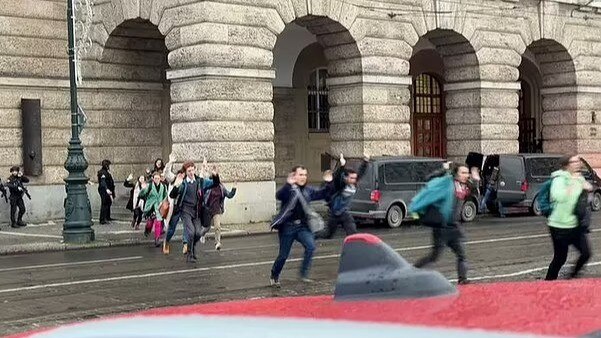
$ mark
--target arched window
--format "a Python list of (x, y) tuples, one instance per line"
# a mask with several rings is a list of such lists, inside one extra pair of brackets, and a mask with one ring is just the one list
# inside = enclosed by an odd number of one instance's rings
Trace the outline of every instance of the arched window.
[(308, 126), (310, 132), (329, 132), (329, 114), (328, 89), (326, 85), (327, 73), (327, 68), (317, 68), (311, 74), (309, 80), (309, 84), (307, 88), (308, 92)]
[(415, 156), (438, 157), (446, 157), (446, 146), (445, 123), (444, 111), (445, 107), (442, 86), (435, 77), (428, 74), (421, 74), (413, 78), (412, 96), (413, 104), (412, 126), (413, 128), (413, 152)]

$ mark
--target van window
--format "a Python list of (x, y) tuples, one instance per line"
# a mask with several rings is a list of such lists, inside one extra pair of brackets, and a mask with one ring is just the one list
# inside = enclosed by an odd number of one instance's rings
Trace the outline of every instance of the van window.
[(412, 176), (413, 182), (417, 182), (419, 183), (426, 182), (427, 177), (436, 171), (443, 169), (442, 164), (444, 162), (435, 161), (437, 162), (431, 161), (426, 162), (416, 162), (412, 163)]
[(532, 158), (528, 159), (528, 164), (530, 171), (530, 175), (533, 177), (547, 177), (551, 176), (551, 173), (555, 171), (560, 169), (560, 163), (559, 165), (560, 158), (556, 157), (543, 157), (539, 158)]
[(384, 166), (384, 182), (387, 184), (392, 184), (409, 183), (413, 182), (412, 171), (412, 167), (410, 162), (393, 162), (391, 163), (386, 163)]

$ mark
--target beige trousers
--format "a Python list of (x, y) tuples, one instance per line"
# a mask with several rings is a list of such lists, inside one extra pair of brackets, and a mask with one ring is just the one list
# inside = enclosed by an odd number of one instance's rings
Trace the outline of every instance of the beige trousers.
[(215, 240), (216, 244), (221, 244), (221, 219), (222, 215), (221, 214), (217, 214), (213, 216), (211, 221), (211, 225), (214, 230), (215, 234)]

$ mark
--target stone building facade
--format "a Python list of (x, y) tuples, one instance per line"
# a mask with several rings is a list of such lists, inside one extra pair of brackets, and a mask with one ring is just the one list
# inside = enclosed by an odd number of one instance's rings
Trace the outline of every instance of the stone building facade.
[[(129, 173), (140, 173), (156, 159), (173, 152), (177, 158), (217, 163), (226, 182), (238, 182), (239, 195), (228, 203), (227, 221), (233, 223), (263, 222), (269, 220), (276, 209), (275, 188), (293, 164), (305, 163), (316, 180), (319, 171), (327, 167), (330, 155), (342, 153), (350, 157), (392, 155), (442, 156), (461, 160), (469, 151), (514, 153), (523, 150), (582, 154), (596, 168), (601, 168), (601, 141), (596, 112), (601, 103), (601, 16), (595, 1), (481, 0), (396, 0), (392, 2), (355, 0), (96, 0), (94, 6), (94, 23), (91, 33), (92, 46), (82, 61), (83, 85), (80, 90), (80, 103), (90, 119), (82, 137), (90, 167), (87, 174), (94, 180), (101, 159), (112, 159), (115, 179), (122, 181)], [(66, 15), (66, 0), (1, 0), (0, 13), (0, 126), (3, 132), (0, 147), (0, 173), (8, 174), (8, 167), (22, 162), (20, 99), (35, 98), (41, 99), (44, 173), (33, 179), (35, 202), (30, 206), (30, 220), (62, 217), (64, 165), (70, 132)], [(90, 196), (96, 205), (95, 188), (90, 187)]]

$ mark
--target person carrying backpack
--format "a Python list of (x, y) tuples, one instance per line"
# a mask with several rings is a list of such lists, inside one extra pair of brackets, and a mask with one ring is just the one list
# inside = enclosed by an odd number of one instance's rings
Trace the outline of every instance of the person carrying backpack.
[(231, 191), (228, 191), (226, 187), (221, 183), (219, 175), (213, 176), (213, 185), (205, 191), (205, 204), (207, 207), (210, 217), (211, 226), (215, 232), (215, 250), (221, 250), (222, 245), (221, 242), (221, 218), (224, 212), (225, 198), (231, 199), (235, 196), (237, 188), (234, 186)]
[(451, 247), (457, 258), (458, 284), (468, 283), (467, 274), (467, 264), (463, 240), (464, 236), (460, 228), (462, 201), (470, 196), (470, 190), (468, 184), (470, 172), (466, 165), (454, 165), (450, 173), (431, 179), (412, 201), (409, 207), (409, 212), (418, 214), (423, 224), (432, 227), (432, 239), (433, 245), (431, 253), (416, 262), (415, 267), (420, 268), (432, 263), (437, 260), (445, 246)]
[[(565, 156), (560, 161), (561, 169), (552, 173), (552, 180), (544, 185), (539, 196), (542, 214), (548, 214), (548, 225), (553, 245), (554, 255), (547, 272), (545, 280), (556, 280), (562, 267), (567, 259), (569, 246), (572, 245), (581, 253), (569, 277), (574, 279), (590, 258), (591, 252), (587, 234), (590, 221), (590, 214), (583, 210), (583, 204), (578, 202), (586, 197), (593, 187), (587, 182), (581, 174), (582, 162), (578, 156)], [(548, 189), (548, 201), (545, 189)], [(589, 207), (584, 203), (584, 210)]]

